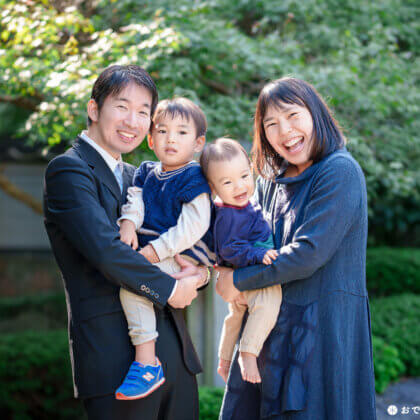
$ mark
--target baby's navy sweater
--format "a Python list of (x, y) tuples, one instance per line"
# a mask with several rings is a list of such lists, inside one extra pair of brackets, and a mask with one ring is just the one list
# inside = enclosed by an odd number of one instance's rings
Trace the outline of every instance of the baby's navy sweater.
[(215, 250), (217, 257), (217, 261), (219, 265), (231, 265), (237, 268), (255, 264), (262, 263), (263, 258), (268, 249), (274, 247), (270, 228), (263, 216), (260, 207), (255, 206), (250, 202), (244, 207), (238, 207), (222, 204), (216, 204), (216, 213), (213, 232), (215, 240)]
[[(140, 246), (143, 247), (172, 227), (176, 225), (182, 210), (182, 205), (190, 202), (203, 193), (212, 194), (198, 162), (191, 162), (181, 168), (172, 171), (162, 172), (160, 162), (145, 161), (141, 164), (134, 174), (133, 185), (143, 189), (143, 198), (145, 210), (143, 225), (140, 231), (139, 240)], [(190, 249), (184, 251), (183, 253), (206, 265), (214, 264), (213, 239), (209, 229), (203, 238)]]

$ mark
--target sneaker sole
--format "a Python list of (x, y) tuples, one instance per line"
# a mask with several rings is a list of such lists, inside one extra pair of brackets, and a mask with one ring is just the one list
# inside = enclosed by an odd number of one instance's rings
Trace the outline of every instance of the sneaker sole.
[(118, 400), (132, 400), (144, 398), (151, 394), (153, 392), (158, 388), (165, 382), (165, 378), (163, 378), (153, 386), (150, 390), (145, 393), (133, 396), (127, 396), (121, 393), (116, 393), (115, 398)]

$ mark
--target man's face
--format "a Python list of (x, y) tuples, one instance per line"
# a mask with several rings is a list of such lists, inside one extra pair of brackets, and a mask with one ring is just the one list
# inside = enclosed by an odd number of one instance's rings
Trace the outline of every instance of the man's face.
[(151, 114), (152, 94), (145, 88), (134, 83), (130, 83), (115, 96), (108, 95), (99, 111), (95, 101), (91, 99), (88, 104), (88, 115), (92, 121), (87, 134), (100, 146), (115, 158), (119, 158), (121, 154), (132, 152), (142, 142), (149, 130), (151, 121)]

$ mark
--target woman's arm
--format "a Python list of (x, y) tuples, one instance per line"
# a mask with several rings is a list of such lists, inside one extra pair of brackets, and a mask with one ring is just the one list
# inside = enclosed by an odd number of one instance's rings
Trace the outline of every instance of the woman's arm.
[(280, 248), (278, 258), (269, 266), (259, 265), (247, 267), (236, 270), (233, 275), (233, 282), (238, 290), (250, 290), (277, 284), (283, 284), (293, 281), (310, 277), (314, 272), (327, 263), (335, 252), (354, 221), (361, 216), (361, 208), (365, 185), (364, 177), (360, 167), (348, 158), (339, 156), (332, 159), (321, 169), (310, 194), (310, 200), (305, 210), (303, 221), (296, 231), (291, 242), (287, 245)]

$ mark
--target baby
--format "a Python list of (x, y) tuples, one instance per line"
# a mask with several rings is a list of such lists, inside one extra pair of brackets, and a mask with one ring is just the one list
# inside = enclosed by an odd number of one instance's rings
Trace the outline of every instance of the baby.
[[(225, 138), (221, 138), (205, 147), (200, 159), (200, 164), (212, 190), (221, 202), (216, 202), (216, 213), (213, 232), (218, 265), (229, 265), (237, 268), (259, 263), (270, 264), (276, 259), (277, 253), (274, 249), (272, 234), (268, 223), (264, 220), (261, 210), (249, 202), (254, 190), (254, 183), (250, 160), (244, 148), (236, 141)], [(229, 313), (224, 322), (219, 350), (219, 361), (218, 372), (226, 382), (235, 345), (237, 341), (245, 312), (248, 308), (249, 315), (244, 328), (239, 345), (239, 363), (243, 380), (254, 383), (262, 382), (257, 364), (257, 358), (267, 337), (276, 323), (282, 299), (282, 290), (280, 284), (267, 288), (242, 292), (239, 300), (229, 304)]]
[[(159, 103), (152, 119), (151, 133), (148, 138), (148, 144), (160, 162), (143, 162), (135, 173), (132, 187), (128, 191), (127, 204), (123, 206), (121, 219), (119, 219), (121, 240), (135, 249), (140, 245), (142, 255), (170, 275), (181, 269), (174, 259), (175, 255), (181, 253), (195, 263), (199, 262), (208, 266), (214, 262), (214, 254), (210, 251), (205, 242), (210, 223), (211, 210), (210, 199), (210, 188), (197, 162), (193, 161), (194, 154), (201, 151), (204, 145), (207, 126), (205, 115), (197, 105), (185, 98), (177, 98), (170, 100), (164, 100)], [(123, 383), (116, 391), (116, 398), (124, 400), (142, 398), (150, 394), (164, 382), (162, 367), (155, 354), (155, 341), (158, 335), (154, 310), (151, 301), (121, 288), (120, 299), (127, 319), (130, 337), (136, 351), (135, 359)]]

